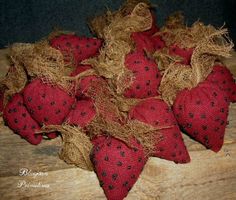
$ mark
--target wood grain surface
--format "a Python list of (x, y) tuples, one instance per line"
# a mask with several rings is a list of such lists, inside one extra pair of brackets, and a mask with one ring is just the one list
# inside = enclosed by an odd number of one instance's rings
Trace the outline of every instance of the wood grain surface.
[[(100, 187), (95, 173), (86, 171), (67, 164), (58, 158), (58, 154), (61, 144), (61, 138), (57, 138), (53, 140), (44, 140), (40, 145), (36, 146), (31, 145), (12, 132), (9, 128), (5, 126), (0, 117), (0, 200), (7, 200), (13, 199), (26, 200), (106, 200), (105, 195)], [(140, 177), (128, 195), (126, 200), (190, 200), (231, 200), (236, 199), (236, 104), (230, 104), (229, 124), (226, 130), (225, 143), (221, 151), (217, 153), (207, 150), (200, 144), (196, 142), (184, 135), (184, 139), (191, 156), (191, 163), (182, 165), (178, 165), (171, 162), (157, 158), (150, 158), (143, 171)], [(9, 64), (5, 59), (7, 50), (0, 50), (0, 77), (4, 76), (7, 71)], [(233, 57), (224, 61), (236, 77), (236, 52)], [(19, 171), (23, 168), (27, 168), (33, 173), (39, 172), (38, 176), (21, 176)], [(25, 185), (20, 187), (21, 183)]]

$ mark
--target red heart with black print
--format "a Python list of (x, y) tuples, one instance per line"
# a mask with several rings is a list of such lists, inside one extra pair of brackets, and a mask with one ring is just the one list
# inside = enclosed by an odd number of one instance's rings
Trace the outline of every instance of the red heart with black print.
[(189, 135), (197, 141), (203, 144), (205, 147), (217, 152), (221, 149), (224, 139), (225, 129), (227, 124), (228, 110), (229, 104), (228, 100), (224, 98), (224, 95), (220, 89), (214, 84), (204, 81), (206, 82), (200, 83), (197, 87), (190, 89), (185, 89), (178, 93), (173, 106), (173, 110), (177, 120), (182, 129)]
[(60, 125), (64, 120), (70, 111), (75, 100), (75, 98), (70, 96), (67, 92), (55, 85), (51, 85), (44, 83), (39, 79), (35, 79), (25, 87), (23, 94), (24, 99), (24, 103), (26, 107), (34, 120), (35, 119), (39, 124), (52, 125)]
[(91, 155), (91, 160), (100, 183), (100, 185), (103, 189), (107, 199), (112, 200), (120, 200), (124, 199), (137, 180), (147, 160), (148, 159), (144, 156), (144, 152), (142, 146), (134, 139), (131, 143), (132, 147), (128, 147), (125, 143), (119, 140), (112, 137), (101, 136), (93, 139), (94, 146)]
[(213, 68), (212, 72), (208, 75), (207, 80), (208, 81), (209, 81), (216, 84), (225, 94), (225, 98), (228, 98), (230, 102), (236, 102), (236, 86), (235, 81), (233, 77), (233, 75), (228, 68), (222, 65), (215, 65)]
[(129, 111), (129, 118), (138, 120), (144, 123), (151, 125), (155, 127), (168, 127), (170, 128), (165, 128), (159, 131), (163, 138), (160, 142), (157, 137), (154, 153), (151, 155), (168, 160), (174, 161), (176, 163), (185, 163), (190, 162), (190, 157), (183, 141), (183, 139), (175, 118), (172, 111), (164, 101), (159, 99), (151, 98), (140, 102)]
[(193, 53), (193, 49), (192, 48), (186, 49), (188, 48), (182, 48), (175, 44), (176, 45), (171, 45), (169, 48), (169, 54), (172, 55), (180, 56), (182, 59), (181, 63), (180, 61), (181, 64), (190, 65), (191, 59)]
[[(76, 90), (75, 95), (78, 99), (87, 99), (86, 94), (86, 93), (90, 87), (92, 83), (97, 81), (101, 81), (103, 80), (102, 78), (95, 75), (88, 75), (90, 76), (82, 77), (79, 82), (80, 83), (76, 86)], [(78, 65), (75, 70), (71, 73), (71, 76), (75, 77), (75, 76), (80, 74), (85, 71), (91, 69), (93, 68), (89, 65)]]
[(35, 132), (40, 130), (40, 127), (37, 122), (33, 119), (24, 105), (23, 99), (22, 95), (17, 93), (12, 98), (7, 104), (4, 109), (3, 113), (3, 117), (6, 123), (12, 130), (30, 143), (36, 145), (40, 143), (42, 139), (42, 135), (40, 134), (35, 134)]
[(81, 126), (79, 127), (84, 127), (90, 123), (94, 118), (96, 116), (96, 112), (93, 101), (90, 99), (86, 99), (82, 100), (78, 100), (75, 106), (76, 107), (72, 109), (68, 115), (65, 121), (69, 124), (72, 125)]
[(66, 63), (73, 61), (75, 66), (76, 66), (83, 60), (97, 55), (101, 46), (102, 46), (102, 40), (95, 38), (82, 37), (70, 34), (66, 35), (64, 34), (53, 38), (50, 42), (51, 46), (59, 50), (64, 55), (64, 59)]
[(132, 98), (144, 98), (156, 96), (159, 94), (158, 91), (161, 79), (161, 75), (156, 63), (155, 64), (154, 60), (148, 58), (144, 53), (145, 52), (133, 52), (129, 54), (128, 54), (125, 59), (125, 65), (128, 69), (132, 71), (134, 75), (134, 79), (131, 86), (127, 89), (125, 90), (124, 95), (125, 97)]

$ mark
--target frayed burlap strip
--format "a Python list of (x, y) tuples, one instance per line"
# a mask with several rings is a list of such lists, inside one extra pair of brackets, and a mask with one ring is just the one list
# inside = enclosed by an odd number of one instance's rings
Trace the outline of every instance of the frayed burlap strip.
[(64, 160), (66, 163), (75, 165), (83, 169), (85, 169), (91, 171), (93, 170), (93, 166), (90, 160), (90, 153), (93, 146), (90, 140), (90, 139), (83, 130), (79, 127), (72, 126), (64, 124), (65, 125), (52, 125), (46, 126), (42, 128), (42, 131), (50, 132), (51, 131), (58, 131), (61, 133), (62, 137), (62, 143), (63, 141), (62, 147), (59, 154), (60, 159)]
[(93, 101), (97, 112), (99, 116), (100, 115), (106, 120), (119, 122), (123, 122), (126, 117), (126, 115), (119, 110), (118, 103), (114, 95), (114, 93), (107, 83), (105, 81), (97, 80), (98, 81), (93, 81), (88, 89), (87, 93), (85, 94), (94, 100)]
[[(86, 127), (91, 138), (97, 135), (105, 134), (110, 135), (123, 141), (129, 145), (130, 139), (135, 138), (142, 144), (146, 152), (149, 153), (153, 152), (155, 146), (162, 137), (159, 131), (166, 127), (161, 127), (157, 128), (150, 125), (139, 122), (135, 120), (128, 120), (127, 114), (118, 109), (125, 104), (122, 101), (117, 99), (117, 97), (113, 91), (111, 90), (106, 82), (96, 81), (91, 84), (91, 86), (86, 94), (93, 99), (97, 114), (95, 118)], [(133, 106), (139, 100), (130, 102)], [(132, 106), (126, 104), (127, 107)]]
[(94, 75), (96, 76), (98, 74), (94, 71), (96, 70), (90, 69), (89, 69), (85, 71), (80, 73), (77, 75), (72, 77), (70, 76), (64, 76), (63, 79), (68, 81), (72, 83), (75, 83), (73, 84), (74, 88), (73, 87), (74, 94), (76, 94), (78, 87), (79, 89), (80, 83), (82, 79), (83, 78)]
[(69, 72), (65, 66), (63, 56), (61, 52), (49, 46), (48, 41), (42, 41), (37, 43), (33, 44), (18, 43), (14, 44), (10, 47), (10, 56), (12, 61), (17, 68), (23, 67), (24, 69), (31, 78), (40, 78), (46, 83), (52, 84), (56, 84), (60, 86), (68, 91), (72, 88), (71, 82), (62, 78), (67, 74), (69, 74)]
[[(182, 13), (180, 12), (175, 12), (167, 18), (163, 27), (159, 31), (155, 33), (156, 37), (158, 35), (162, 37), (162, 38), (165, 42), (166, 46), (168, 47), (174, 43), (175, 43), (177, 37), (178, 39), (181, 34), (184, 34), (188, 32), (188, 28), (184, 23), (184, 17)], [(185, 36), (181, 36), (181, 38), (183, 37)]]
[(200, 22), (195, 22), (191, 27), (187, 27), (183, 28), (175, 29), (172, 31), (172, 37), (170, 42), (173, 44), (174, 43), (178, 44), (180, 47), (185, 48), (193, 48), (197, 46), (202, 40), (203, 38), (207, 38), (208, 37), (216, 31), (216, 29), (211, 25), (207, 25), (207, 26)]
[(109, 26), (113, 20), (119, 19), (128, 15), (132, 12), (135, 6), (140, 3), (144, 3), (150, 6), (151, 6), (149, 0), (127, 0), (124, 4), (119, 10), (112, 12), (109, 9), (105, 14), (98, 16), (95, 17), (90, 21), (89, 26), (92, 32), (98, 36), (100, 38), (104, 38), (105, 40), (105, 28)]
[(223, 57), (230, 57), (230, 52), (233, 47), (233, 43), (229, 38), (227, 34), (227, 29), (220, 29), (216, 30), (208, 36), (201, 39), (198, 43), (193, 52), (191, 60), (191, 66), (187, 66), (179, 64), (173, 63), (166, 69), (161, 82), (160, 89), (159, 87), (163, 99), (170, 105), (172, 105), (177, 93), (182, 90), (186, 88), (190, 89), (197, 86), (200, 82), (204, 81), (211, 71), (215, 62)]
[(159, 32), (155, 33), (156, 36), (161, 36), (162, 38), (165, 42), (166, 47), (162, 48), (162, 49), (155, 52), (151, 55), (157, 64), (159, 69), (164, 71), (165, 70), (173, 63), (175, 63), (183, 61), (183, 60), (184, 59), (177, 55), (170, 55), (169, 52), (169, 46), (174, 44), (178, 44), (179, 47), (183, 47), (184, 48), (189, 45), (189, 44), (194, 46), (196, 45), (192, 40), (193, 35), (189, 31), (193, 30), (184, 24), (184, 17), (182, 13), (180, 12), (175, 12), (166, 19), (165, 25), (161, 28)]
[[(181, 12), (177, 12), (170, 16), (167, 20), (165, 26), (162, 27), (160, 32), (157, 32), (156, 35), (160, 35), (164, 40), (166, 44), (167, 47), (155, 52), (152, 56), (158, 64), (159, 69), (161, 70), (165, 70), (176, 63), (182, 62), (183, 60), (184, 59), (179, 56), (175, 55), (169, 55), (169, 47), (174, 44), (176, 44), (181, 48), (185, 49), (186, 48), (191, 48), (195, 49), (197, 47), (199, 48), (202, 44), (202, 48), (205, 49), (203, 40), (207, 41), (207, 38), (211, 38), (218, 30), (214, 27), (211, 25), (207, 25), (207, 26), (202, 23), (198, 21), (194, 23), (191, 27), (187, 27), (184, 23), (184, 17)], [(196, 50), (195, 53), (197, 52)]]
[[(63, 56), (65, 63), (64, 63), (66, 67), (71, 68), (73, 68), (77, 66), (76, 61), (74, 55), (73, 49), (72, 48), (66, 49), (66, 50), (60, 47), (60, 45), (56, 47), (61, 53)], [(44, 39), (42, 39), (49, 42), (47, 43), (51, 43), (51, 40), (61, 36), (62, 35), (75, 35), (75, 32), (60, 30), (61, 29), (57, 29), (52, 32)]]
[(125, 16), (120, 15), (112, 19), (110, 24), (104, 28), (104, 34), (105, 46), (100, 50), (100, 54), (98, 57), (89, 59), (82, 63), (92, 65), (95, 70), (99, 75), (112, 80), (114, 86), (117, 93), (121, 94), (127, 88), (131, 85), (132, 81), (132, 73), (126, 68), (124, 64), (125, 60), (125, 56), (131, 51), (133, 47), (133, 43), (130, 37), (132, 32), (139, 32), (147, 30), (151, 28), (152, 24), (152, 18), (150, 10), (148, 5), (144, 3), (137, 4), (129, 15)]
[(150, 7), (152, 6), (149, 0), (127, 0), (121, 7), (118, 11), (118, 12), (122, 13), (122, 16), (126, 16), (130, 14), (136, 6), (137, 4), (142, 3), (143, 3), (149, 6)]
[[(115, 94), (114, 95), (116, 99), (117, 103), (117, 105), (118, 107), (121, 112), (129, 112), (132, 107), (133, 107), (140, 102), (144, 100), (143, 99), (133, 98), (127, 98), (123, 96)], [(151, 99), (155, 98), (156, 99), (161, 99), (161, 97), (160, 96), (157, 96), (153, 97), (148, 97), (144, 99), (146, 100), (150, 98)]]
[[(101, 82), (102, 79), (98, 80), (96, 80), (91, 82), (90, 88), (87, 94), (89, 96), (96, 101), (94, 102), (97, 103), (97, 107), (100, 107), (100, 111), (101, 110), (107, 111), (106, 107), (102, 109), (104, 106), (113, 108), (111, 113), (122, 113), (123, 117), (118, 115), (120, 115), (121, 114), (116, 114), (116, 120), (120, 120), (126, 115), (122, 112), (127, 112), (129, 111), (131, 107), (135, 106), (138, 102), (142, 101), (144, 99), (128, 98), (127, 98), (122, 95), (117, 94), (113, 89), (115, 88), (111, 79), (105, 80), (109, 83), (108, 84), (104, 81), (105, 82)], [(72, 81), (75, 83), (75, 90), (76, 92), (78, 88), (82, 79), (85, 77), (93, 75), (98, 76), (95, 70), (93, 69), (89, 69), (73, 77), (66, 76), (65, 79)], [(109, 119), (110, 112), (109, 112), (107, 113), (106, 113)], [(158, 96), (154, 98), (160, 99), (160, 97)], [(122, 80), (119, 82), (124, 83)], [(115, 107), (114, 105), (115, 102)]]
[(131, 142), (132, 139), (135, 138), (141, 143), (143, 147), (146, 154), (147, 155), (151, 155), (155, 150), (155, 145), (159, 143), (158, 142), (162, 141), (163, 137), (159, 130), (161, 130), (170, 127), (154, 127), (136, 120), (128, 120), (125, 124), (121, 124), (117, 122), (113, 121), (105, 120), (103, 117), (97, 116), (90, 124), (86, 126), (86, 128), (90, 134), (91, 138), (98, 135), (107, 135), (112, 136), (121, 140), (129, 146), (132, 147)]
[(191, 60), (191, 65), (193, 69), (193, 71), (196, 75), (195, 82), (195, 86), (200, 82), (206, 79), (206, 78), (212, 70), (214, 64), (217, 59), (226, 58), (230, 57), (231, 55), (231, 51), (234, 45), (233, 43), (228, 36), (228, 32), (227, 29), (221, 29), (215, 31), (207, 37), (204, 38), (201, 43), (197, 46), (193, 52), (193, 54)]
[(201, 42), (202, 39), (207, 37), (214, 33), (217, 30), (211, 25), (205, 25), (201, 22), (198, 21), (194, 23), (191, 27), (187, 27), (184, 23), (184, 17), (181, 12), (177, 12), (168, 17), (165, 24), (161, 29), (160, 32), (157, 32), (156, 35), (161, 35), (165, 42), (167, 46), (169, 46), (173, 44), (177, 44), (179, 47), (184, 48), (193, 48), (197, 46), (199, 42)]
[(169, 16), (167, 18), (165, 22), (165, 25), (161, 28), (161, 32), (162, 30), (163, 32), (167, 29), (174, 29), (185, 28), (185, 23), (183, 13), (179, 11), (175, 12)]
[(13, 95), (16, 93), (20, 92), (25, 86), (27, 82), (27, 75), (22, 66), (19, 65), (16, 60), (15, 64), (17, 65), (10, 67), (8, 72), (6, 76), (1, 80), (0, 81), (0, 86), (4, 88), (4, 98), (3, 105), (5, 106), (6, 104), (12, 96)]
[(171, 63), (175, 63), (182, 62), (183, 60), (183, 58), (179, 56), (175, 55), (170, 55), (169, 53), (169, 49), (166, 47), (164, 47), (164, 48), (158, 51), (154, 52), (154, 54), (150, 57), (154, 57), (153, 58), (158, 65), (158, 69), (162, 71), (168, 68)]

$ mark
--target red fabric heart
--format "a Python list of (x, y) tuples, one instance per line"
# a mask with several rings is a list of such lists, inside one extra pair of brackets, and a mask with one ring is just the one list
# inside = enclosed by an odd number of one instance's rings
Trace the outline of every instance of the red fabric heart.
[(145, 51), (150, 53), (154, 53), (154, 52), (159, 50), (165, 47), (165, 43), (162, 39), (161, 36), (157, 35), (151, 36), (147, 35), (142, 32), (134, 32), (136, 33), (132, 33), (131, 37), (135, 44), (135, 51), (143, 53), (141, 52)]
[(73, 77), (87, 70), (91, 69), (93, 68), (89, 65), (83, 65), (79, 64), (76, 68), (76, 69), (69, 75)]
[(176, 55), (181, 57), (182, 58), (184, 59), (180, 62), (181, 64), (190, 65), (191, 59), (192, 53), (193, 55), (193, 50), (192, 48), (188, 49), (184, 48), (180, 48), (178, 45), (174, 44), (175, 45), (171, 45), (169, 48), (169, 54), (172, 55)]
[(161, 75), (155, 62), (144, 55), (144, 53), (136, 52), (134, 52), (127, 55), (125, 61), (125, 66), (134, 73), (134, 80), (131, 86), (125, 91), (124, 96), (130, 98), (144, 98), (148, 97), (157, 96), (158, 94), (158, 88), (160, 84), (161, 79)]
[(96, 112), (93, 101), (90, 99), (86, 99), (88, 100), (81, 100), (77, 101), (75, 108), (71, 110), (67, 117), (65, 121), (69, 124), (72, 125), (76, 125), (82, 127), (83, 127), (90, 123), (95, 116), (96, 114)]
[(189, 90), (185, 89), (178, 93), (173, 106), (173, 110), (177, 120), (182, 129), (189, 135), (201, 143), (208, 148), (216, 152), (220, 150), (223, 144), (225, 130), (227, 123), (228, 109), (229, 105), (228, 101), (224, 99), (224, 95), (217, 86), (208, 82), (203, 82), (196, 87)]
[(36, 131), (40, 130), (40, 126), (38, 124), (31, 116), (28, 112), (23, 102), (23, 98), (21, 94), (15, 94), (10, 101), (9, 101), (4, 109), (3, 113), (3, 117), (8, 126), (16, 133), (20, 135), (21, 137), (25, 139), (30, 143), (36, 145), (40, 143), (42, 139), (42, 135), (40, 134), (35, 134)]
[(68, 35), (61, 35), (52, 39), (50, 42), (51, 46), (61, 51), (64, 56), (65, 60), (65, 62), (70, 62), (72, 58), (76, 67), (81, 61), (90, 57), (95, 56), (97, 55), (99, 50), (102, 45), (102, 40), (95, 38), (90, 38), (82, 37), (74, 35)]
[(139, 52), (143, 52), (144, 49), (146, 51), (152, 53), (154, 52), (154, 46), (151, 40), (151, 37), (150, 36), (145, 34), (142, 32), (136, 32), (132, 33), (131, 37), (135, 44), (135, 50)]
[(168, 106), (163, 100), (151, 98), (152, 99), (147, 99), (139, 103), (129, 111), (129, 118), (138, 120), (147, 124), (149, 124), (155, 127), (171, 127), (166, 129), (160, 130), (160, 132), (163, 136), (163, 140), (156, 143), (155, 152), (152, 156), (154, 156), (168, 160), (174, 161), (176, 163), (185, 163), (190, 162), (190, 158), (182, 137), (181, 133), (177, 124), (177, 122), (171, 110)]
[(148, 159), (144, 156), (144, 152), (142, 146), (135, 140), (131, 140), (132, 148), (127, 146), (126, 144), (119, 140), (111, 137), (100, 136), (92, 140), (94, 145), (91, 155), (91, 160), (94, 166), (95, 171), (98, 177), (100, 184), (103, 189), (106, 196), (108, 200), (121, 200), (125, 198), (130, 190), (137, 180), (147, 160)]
[(229, 99), (230, 102), (236, 102), (236, 86), (235, 81), (232, 74), (229, 69), (222, 65), (215, 65), (211, 74), (208, 75), (207, 80), (219, 86), (220, 89), (225, 92), (225, 97)]
[[(94, 75), (89, 75), (91, 76), (88, 76), (81, 78), (78, 87), (77, 85), (76, 96), (79, 99), (87, 99), (86, 94), (86, 93), (91, 85), (92, 82), (103, 80), (102, 78)], [(71, 76), (75, 76), (87, 70), (91, 69), (93, 68), (89, 65), (78, 65), (76, 69), (71, 73)]]
[(40, 79), (35, 79), (25, 87), (23, 94), (24, 98), (24, 102), (28, 110), (32, 117), (33, 118), (40, 124), (51, 125), (60, 125), (64, 120), (70, 111), (75, 99), (67, 94), (68, 93), (61, 89), (57, 86), (54, 86), (43, 83)]
[(58, 133), (56, 132), (51, 132), (49, 133), (45, 133), (46, 136), (50, 139), (56, 139), (54, 138), (58, 137)]
[(152, 44), (153, 42), (154, 50), (157, 51), (163, 49), (166, 45), (164, 41), (160, 35), (153, 35), (151, 38)]

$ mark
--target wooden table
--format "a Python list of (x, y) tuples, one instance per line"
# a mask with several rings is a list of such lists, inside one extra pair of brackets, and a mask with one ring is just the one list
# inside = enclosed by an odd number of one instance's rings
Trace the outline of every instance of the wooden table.
[[(94, 172), (90, 172), (65, 164), (57, 155), (61, 145), (61, 139), (59, 138), (49, 141), (43, 141), (39, 146), (34, 146), (29, 144), (11, 131), (8, 127), (5, 126), (0, 118), (0, 199), (5, 200), (15, 199), (28, 200), (95, 200), (102, 200), (106, 199)], [(196, 200), (223, 200), (236, 199), (236, 104), (230, 104), (229, 124), (226, 131), (225, 143), (221, 151), (217, 154), (209, 150), (207, 150), (201, 145), (186, 136), (184, 138), (192, 159), (191, 163), (183, 165), (178, 165), (171, 162), (157, 158), (150, 158), (143, 171), (140, 177), (130, 192), (126, 199), (129, 200), (135, 199), (136, 200), (183, 200), (187, 199)], [(0, 66), (1, 76), (3, 76), (8, 65), (4, 57), (6, 50), (0, 50)], [(236, 77), (236, 53), (233, 57), (225, 61)], [(28, 168), (33, 173), (39, 172), (38, 176), (21, 176), (19, 171), (24, 168)], [(20, 188), (20, 184), (26, 184)]]

